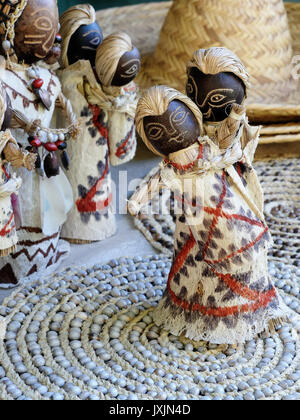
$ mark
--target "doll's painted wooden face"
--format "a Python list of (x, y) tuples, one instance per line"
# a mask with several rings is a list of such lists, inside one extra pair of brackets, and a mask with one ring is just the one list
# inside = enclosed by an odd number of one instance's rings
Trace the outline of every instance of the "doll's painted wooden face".
[(149, 116), (144, 118), (144, 129), (147, 137), (150, 142), (157, 151), (164, 155), (168, 155), (175, 152), (185, 149), (195, 143), (200, 134), (200, 131), (198, 122), (191, 110), (182, 102), (177, 100), (175, 100), (170, 103), (166, 112), (160, 116)]
[(138, 73), (140, 69), (141, 65), (141, 57), (139, 51), (135, 46), (131, 51), (124, 54), (119, 61), (118, 66), (116, 72), (112, 81), (112, 86), (116, 86), (119, 87), (124, 86), (134, 80)]
[(45, 58), (48, 55), (54, 44), (56, 35), (58, 31), (58, 26), (59, 20), (58, 15), (57, 0), (29, 0), (21, 16), (15, 26), (15, 48), (16, 54), (19, 60), (23, 60), (30, 64)]
[(89, 25), (81, 25), (73, 35), (70, 40), (68, 51), (68, 58), (69, 64), (73, 64), (79, 60), (89, 60), (91, 64), (94, 68), (97, 49), (103, 40), (103, 34), (101, 29), (97, 22), (95, 22)]
[(203, 115), (203, 120), (210, 122), (218, 122), (222, 121), (228, 117), (234, 103), (241, 105), (245, 97), (246, 92), (244, 84), (238, 77), (231, 73), (221, 73), (214, 75), (205, 74), (196, 68), (192, 68), (188, 74), (187, 91), (187, 95), (197, 104)]

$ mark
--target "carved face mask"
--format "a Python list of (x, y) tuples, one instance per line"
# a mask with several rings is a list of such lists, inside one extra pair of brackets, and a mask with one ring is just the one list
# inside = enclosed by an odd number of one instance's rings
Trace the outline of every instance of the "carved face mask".
[(238, 77), (231, 73), (220, 73), (215, 75), (205, 74), (196, 68), (192, 68), (189, 73), (186, 90), (189, 97), (191, 99), (197, 104), (203, 115), (203, 120), (210, 122), (221, 122), (229, 116), (234, 103), (241, 105), (245, 97), (246, 92), (244, 84)]
[(131, 51), (124, 54), (119, 61), (118, 66), (116, 72), (112, 81), (112, 86), (116, 86), (119, 87), (124, 86), (134, 80), (138, 73), (140, 69), (141, 65), (141, 57), (139, 51), (135, 46)]
[(196, 118), (190, 109), (181, 101), (174, 100), (170, 103), (167, 111), (162, 116), (149, 116), (144, 118), (144, 130), (149, 141), (158, 152), (164, 155), (168, 155), (175, 152), (185, 149), (195, 143), (200, 134), (199, 125)]
[(68, 51), (68, 60), (70, 65), (80, 60), (89, 60), (92, 66), (94, 68), (97, 49), (103, 40), (103, 34), (101, 29), (97, 22), (87, 25), (81, 25), (73, 35), (70, 40)]
[(45, 58), (48, 55), (54, 44), (59, 22), (58, 17), (58, 10), (56, 0), (29, 0), (21, 16), (15, 26), (15, 42), (14, 40), (16, 54), (19, 60), (23, 60), (30, 64)]

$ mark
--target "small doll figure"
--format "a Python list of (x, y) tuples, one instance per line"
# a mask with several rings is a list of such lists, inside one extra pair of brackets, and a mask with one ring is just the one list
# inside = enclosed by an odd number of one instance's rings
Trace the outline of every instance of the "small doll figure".
[(241, 160), (234, 165), (243, 182), (259, 209), (263, 213), (264, 199), (256, 172), (253, 168), (252, 164), (259, 139), (260, 127), (251, 127), (248, 123), (245, 104), (249, 87), (249, 74), (240, 59), (231, 51), (226, 48), (214, 47), (206, 50), (202, 49), (195, 52), (193, 58), (187, 65), (187, 73), (188, 79), (186, 88), (188, 97), (197, 105), (203, 116), (203, 123), (205, 132), (223, 151), (231, 146), (233, 141), (240, 142), (244, 152)]
[(68, 177), (72, 186), (75, 203), (62, 230), (62, 236), (72, 242), (81, 243), (102, 240), (116, 234), (116, 223), (113, 208), (113, 200), (110, 169), (108, 135), (106, 113), (96, 101), (90, 102), (84, 86), (91, 86), (91, 92), (95, 88), (101, 90), (94, 71), (97, 48), (101, 44), (103, 37), (101, 29), (96, 21), (96, 14), (94, 9), (91, 5), (85, 4), (72, 7), (61, 16), (62, 52), (61, 61), (63, 69), (59, 73), (64, 93), (71, 102), (74, 111), (82, 120), (81, 140), (70, 145), (70, 168), (68, 172)]
[[(0, 131), (0, 167), (1, 171), (0, 186), (0, 257), (7, 256), (16, 250), (16, 245), (18, 241), (17, 234), (16, 217), (19, 217), (16, 213), (17, 194), (22, 182), (21, 178), (17, 178), (15, 175), (10, 173), (9, 165), (18, 168), (23, 167), (30, 171), (35, 168), (36, 155), (21, 151), (16, 141), (12, 136), (10, 130)], [(3, 123), (9, 123), (9, 118), (7, 110), (6, 95), (5, 91), (1, 85), (0, 90), (0, 124), (3, 130)]]
[[(65, 164), (67, 159), (66, 151), (67, 139), (77, 137), (79, 126), (70, 104), (62, 94), (60, 83), (49, 63), (55, 67), (54, 63), (60, 54), (58, 27), (58, 10), (56, 0), (17, 0), (13, 1), (3, 0), (0, 7), (1, 39), (0, 46), (5, 59), (0, 62), (3, 72), (1, 79), (12, 109), (13, 119), (9, 126), (15, 139), (22, 147), (23, 151), (34, 153), (36, 158), (36, 170), (29, 172), (23, 168), (17, 169), (16, 173), (23, 181), (19, 196), (20, 217), (22, 224), (18, 232), (20, 244), (17, 252), (0, 260), (0, 288), (2, 283), (16, 285), (20, 279), (38, 271), (55, 269), (69, 251), (69, 244), (59, 240), (61, 228), (73, 203), (72, 188), (60, 166), (59, 155), (61, 155)], [(62, 128), (57, 129), (55, 120), (53, 116), (56, 109), (66, 116), (67, 122)]]
[(139, 72), (141, 65), (141, 59), (139, 51), (133, 44), (129, 36), (125, 33), (121, 32), (117, 32), (107, 37), (103, 42), (98, 49), (96, 59), (96, 71), (102, 87), (101, 91), (96, 91), (97, 98), (102, 102), (102, 107), (106, 112), (106, 117), (110, 155), (110, 162), (114, 167), (132, 160), (135, 155), (136, 149), (136, 137), (134, 119), (137, 102), (137, 87), (134, 81)]
[[(83, 120), (82, 140), (71, 146), (71, 160), (68, 175), (73, 189), (75, 204), (62, 231), (63, 237), (74, 242), (99, 241), (112, 236), (116, 231), (110, 169), (110, 165), (119, 165), (125, 163), (134, 157), (136, 146), (134, 119), (137, 101), (137, 89), (133, 81), (140, 67), (140, 56), (138, 50), (133, 46), (129, 37), (123, 33), (111, 35), (102, 42), (102, 32), (96, 21), (95, 11), (91, 5), (80, 5), (71, 8), (61, 16), (62, 50), (62, 63), (64, 70), (59, 73), (65, 94), (71, 102), (75, 113)], [(86, 45), (87, 33), (90, 39), (90, 45)]]
[(157, 325), (178, 336), (182, 334), (195, 341), (202, 340), (217, 344), (233, 344), (244, 343), (263, 331), (275, 326), (286, 315), (287, 311), (272, 283), (268, 272), (267, 253), (271, 240), (263, 215), (248, 192), (234, 165), (242, 159), (243, 151), (240, 141), (234, 141), (229, 148), (222, 150), (209, 137), (205, 135), (201, 113), (196, 104), (187, 97), (172, 89), (161, 86), (148, 90), (138, 104), (136, 118), (137, 131), (149, 149), (164, 159), (159, 170), (148, 185), (137, 191), (129, 202), (129, 212), (135, 216), (154, 193), (165, 187), (173, 190), (177, 206), (177, 215), (173, 264), (169, 276), (167, 288), (162, 300), (154, 312), (154, 320)]

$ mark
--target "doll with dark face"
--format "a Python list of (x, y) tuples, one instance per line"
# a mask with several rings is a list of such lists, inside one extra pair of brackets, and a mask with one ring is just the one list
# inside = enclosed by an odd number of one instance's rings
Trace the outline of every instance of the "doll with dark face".
[(176, 226), (173, 263), (168, 279), (167, 288), (161, 301), (152, 314), (154, 321), (158, 326), (176, 336), (183, 334), (188, 338), (197, 341), (202, 340), (217, 344), (238, 344), (250, 340), (284, 316), (286, 309), (269, 277), (267, 262), (267, 251), (270, 244), (270, 237), (263, 215), (251, 198), (236, 172), (233, 165), (241, 158), (242, 150), (240, 144), (224, 152), (205, 135), (202, 120), (202, 115), (195, 103), (183, 95), (172, 89), (161, 86), (152, 88), (144, 94), (137, 106), (136, 123), (138, 132), (149, 149), (164, 158), (163, 163), (148, 184), (141, 187), (129, 201), (128, 209), (132, 215), (136, 215), (147, 201), (162, 188), (168, 188), (173, 192), (177, 206)]
[(94, 68), (97, 49), (103, 40), (103, 33), (96, 19), (95, 11), (93, 7), (89, 5), (78, 5), (69, 9), (62, 15), (60, 20), (61, 24), (62, 45), (63, 47), (62, 56), (62, 63), (64, 68), (75, 63), (80, 60), (88, 60), (93, 68)]
[(204, 121), (209, 123), (220, 122), (226, 119), (230, 114), (234, 104), (242, 105), (246, 97), (246, 90), (249, 84), (248, 80), (248, 76), (240, 60), (231, 52), (224, 48), (211, 48), (207, 50), (200, 50), (195, 53), (192, 61), (188, 63), (187, 95), (194, 101), (202, 112)]
[[(30, 64), (44, 59), (51, 54), (51, 51), (55, 43), (58, 30), (58, 12), (56, 0), (30, 0), (26, 1), (22, 0), (12, 2), (7, 0), (1, 1), (1, 17), (5, 23), (13, 30), (9, 32), (8, 40), (3, 43), (2, 47), (5, 53), (9, 52), (11, 55), (15, 53), (18, 60)], [(11, 18), (20, 6), (22, 12), (18, 19)], [(9, 51), (9, 44), (10, 42), (11, 51)], [(14, 39), (10, 37), (14, 33)]]
[[(23, 182), (19, 197), (22, 225), (20, 229), (22, 244), (18, 254), (0, 260), (0, 284), (17, 284), (18, 280), (40, 270), (55, 269), (69, 251), (69, 245), (59, 240), (61, 227), (73, 203), (72, 190), (67, 178), (61, 169), (58, 159), (58, 153), (66, 154), (67, 139), (76, 135), (78, 124), (70, 105), (62, 95), (60, 82), (48, 63), (54, 64), (59, 55), (58, 12), (56, 0), (22, 0), (8, 1), (4, 0), (1, 4), (1, 12), (0, 16), (1, 28), (0, 32), (2, 52), (6, 60), (0, 62), (1, 79), (8, 98), (8, 108), (13, 109), (12, 134), (22, 149), (22, 153), (33, 152), (36, 159), (36, 170), (29, 172), (20, 166), (16, 172)], [(50, 126), (57, 105), (60, 109), (60, 114), (65, 114), (59, 130)], [(19, 158), (12, 144), (9, 158)], [(4, 127), (9, 129), (9, 111), (4, 121)]]
[(81, 141), (70, 144), (70, 168), (68, 172), (68, 177), (72, 186), (75, 205), (71, 211), (66, 222), (63, 227), (62, 236), (75, 243), (82, 243), (103, 240), (113, 235), (116, 231), (116, 223), (113, 208), (113, 201), (110, 168), (108, 133), (108, 119), (106, 109), (101, 106), (95, 92), (102, 90), (94, 71), (97, 50), (101, 44), (103, 39), (102, 31), (96, 20), (96, 14), (94, 8), (87, 3), (69, 8), (60, 18), (62, 41), (62, 55), (61, 59), (62, 69), (59, 74), (64, 93), (71, 103), (74, 111), (82, 120)]
[(103, 100), (107, 103), (111, 103), (107, 113), (108, 125), (108, 138), (110, 149), (110, 160), (112, 165), (116, 166), (129, 161), (134, 157), (136, 148), (136, 139), (134, 123), (134, 118), (137, 100), (137, 87), (134, 82), (134, 80), (139, 72), (141, 65), (141, 59), (139, 51), (133, 44), (130, 37), (126, 33), (118, 32), (107, 37), (103, 42), (98, 49), (96, 59), (96, 73), (101, 84)]

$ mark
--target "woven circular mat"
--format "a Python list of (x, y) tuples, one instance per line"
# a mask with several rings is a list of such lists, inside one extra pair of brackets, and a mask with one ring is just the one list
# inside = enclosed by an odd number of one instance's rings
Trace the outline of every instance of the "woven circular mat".
[[(267, 224), (270, 228), (274, 241), (274, 246), (271, 251), (271, 256), (282, 258), (288, 263), (300, 267), (300, 159), (283, 159), (279, 160), (265, 161), (255, 162), (255, 166), (265, 194), (265, 212)], [(172, 194), (166, 190), (156, 197), (151, 202), (135, 220), (136, 227), (140, 230), (156, 249), (168, 255), (172, 255), (173, 251), (173, 238), (175, 230), (174, 201)], [(145, 177), (145, 183), (156, 170), (156, 168)]]
[(162, 296), (171, 262), (168, 256), (154, 256), (156, 257), (114, 260), (107, 265), (93, 267), (89, 269), (70, 269), (45, 279), (33, 280), (15, 291), (0, 308), (0, 315), (6, 316), (7, 324), (6, 340), (0, 342), (0, 399), (65, 400), (125, 399), (178, 400), (189, 399), (245, 400), (274, 399), (300, 399), (300, 324), (298, 316), (300, 312), (300, 270), (276, 260), (271, 261), (270, 270), (286, 304), (292, 309), (295, 316), (272, 337), (260, 337), (239, 347), (210, 345), (204, 342), (195, 343), (166, 333), (153, 324), (152, 311)]

